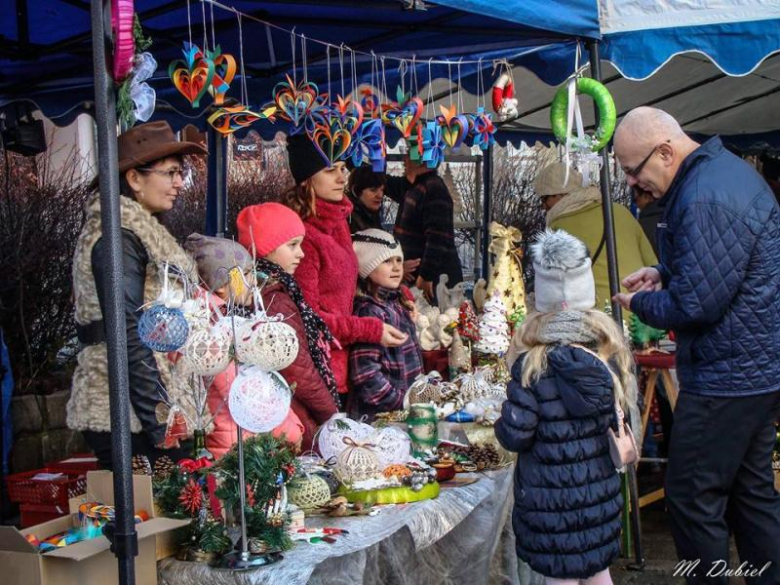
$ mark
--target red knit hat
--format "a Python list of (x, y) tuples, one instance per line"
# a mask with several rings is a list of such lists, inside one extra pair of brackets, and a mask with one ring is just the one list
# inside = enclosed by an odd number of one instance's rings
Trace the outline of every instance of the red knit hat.
[(279, 203), (270, 202), (262, 204), (248, 206), (241, 210), (237, 218), (238, 242), (251, 252), (254, 243), (256, 257), (262, 258), (293, 238), (305, 235), (305, 227), (299, 216), (291, 209)]

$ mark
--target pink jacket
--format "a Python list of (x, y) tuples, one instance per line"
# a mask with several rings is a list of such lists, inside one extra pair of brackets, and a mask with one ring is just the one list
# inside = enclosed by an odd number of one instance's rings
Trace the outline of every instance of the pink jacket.
[[(213, 430), (205, 438), (206, 448), (219, 460), (237, 441), (237, 427), (230, 414), (228, 406), (228, 399), (230, 388), (237, 374), (236, 363), (232, 362), (226, 370), (215, 376), (208, 390), (207, 405), (213, 417)], [(284, 434), (289, 442), (299, 445), (305, 429), (299, 418), (291, 408), (283, 422), (273, 430), (272, 434), (276, 437), (280, 437)], [(224, 302), (215, 295), (209, 293), (209, 301), (213, 306), (223, 310)], [(253, 433), (245, 432), (244, 437), (250, 437)]]
[(354, 298), (358, 279), (358, 261), (353, 249), (347, 218), (352, 211), (352, 203), (345, 197), (341, 202), (333, 202), (317, 199), (316, 204), (317, 216), (305, 219), (306, 234), (302, 246), (305, 255), (294, 275), (308, 303), (323, 319), (343, 349), (332, 351), (332, 366), (339, 391), (346, 394), (349, 346), (357, 342), (380, 343), (384, 326), (379, 319), (368, 317), (356, 317), (352, 315)]

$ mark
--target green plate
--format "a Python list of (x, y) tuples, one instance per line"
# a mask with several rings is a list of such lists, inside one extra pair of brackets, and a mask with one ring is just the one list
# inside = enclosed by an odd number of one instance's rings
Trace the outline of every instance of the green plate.
[(434, 482), (425, 485), (422, 490), (415, 492), (409, 487), (404, 486), (371, 490), (366, 490), (356, 491), (350, 490), (343, 486), (339, 487), (339, 493), (347, 498), (350, 503), (359, 502), (370, 505), (379, 504), (397, 504), (414, 502), (436, 498), (440, 492), (440, 486), (438, 482)]

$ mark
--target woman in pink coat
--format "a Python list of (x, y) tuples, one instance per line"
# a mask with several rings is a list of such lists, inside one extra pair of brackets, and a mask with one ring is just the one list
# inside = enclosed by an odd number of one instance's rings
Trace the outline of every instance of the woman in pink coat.
[(302, 244), (304, 256), (296, 272), (296, 278), (308, 303), (321, 316), (341, 347), (332, 351), (332, 366), (339, 393), (347, 393), (349, 346), (357, 342), (380, 344), (387, 347), (397, 347), (404, 343), (407, 336), (394, 327), (372, 317), (354, 317), (352, 313), (358, 278), (358, 262), (353, 249), (348, 220), (353, 208), (349, 199), (345, 197), (346, 171), (344, 163), (338, 162), (329, 166), (304, 133), (288, 137), (287, 146), (290, 169), (296, 185), (285, 194), (283, 202), (300, 216), (306, 229), (306, 236)]

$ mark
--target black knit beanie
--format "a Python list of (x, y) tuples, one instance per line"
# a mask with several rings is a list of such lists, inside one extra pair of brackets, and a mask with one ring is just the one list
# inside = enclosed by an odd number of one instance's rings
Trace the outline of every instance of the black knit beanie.
[(301, 184), (321, 170), (329, 166), (322, 155), (315, 147), (309, 138), (304, 132), (299, 134), (288, 136), (287, 143), (288, 160), (291, 173), (297, 186)]

